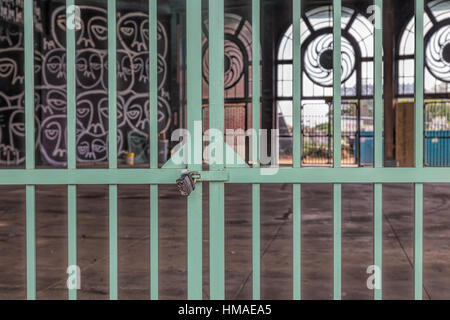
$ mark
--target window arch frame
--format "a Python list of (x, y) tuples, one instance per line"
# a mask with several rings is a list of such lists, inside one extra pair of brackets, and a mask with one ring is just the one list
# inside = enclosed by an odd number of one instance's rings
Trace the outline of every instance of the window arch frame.
[[(395, 53), (395, 95), (399, 98), (414, 98), (414, 73), (410, 74), (405, 74), (401, 69), (405, 70), (405, 66), (401, 67), (401, 63), (409, 60), (410, 62), (414, 63), (415, 52), (403, 52), (402, 48), (404, 38), (410, 34), (408, 45), (414, 47), (415, 35), (415, 25), (414, 16), (411, 16), (402, 27), (396, 42)], [(436, 0), (425, 3), (424, 32), (424, 58), (425, 62), (424, 67), (424, 83), (427, 84), (426, 77), (432, 77), (436, 88), (436, 84), (446, 84), (447, 86), (446, 92), (437, 90), (433, 92), (424, 87), (424, 99), (437, 99), (450, 98), (450, 81), (444, 81), (435, 76), (430, 70), (427, 61), (427, 47), (432, 36), (441, 28), (446, 26), (450, 27), (450, 10), (449, 12), (448, 16), (439, 21), (433, 13), (433, 8), (435, 4), (440, 5), (438, 4), (448, 3), (448, 9), (450, 9), (450, 0)], [(405, 78), (411, 78), (411, 83), (400, 82)]]

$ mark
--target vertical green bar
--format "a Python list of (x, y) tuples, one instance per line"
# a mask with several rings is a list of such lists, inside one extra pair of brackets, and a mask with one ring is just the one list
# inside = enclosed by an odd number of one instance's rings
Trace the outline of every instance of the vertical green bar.
[(110, 185), (109, 188), (109, 239), (109, 267), (110, 299), (113, 300), (118, 300), (118, 240), (118, 231), (117, 224), (118, 226), (117, 213), (117, 185)]
[[(75, 54), (76, 50), (75, 41), (75, 26), (70, 27), (74, 20), (75, 10), (75, 0), (66, 0), (66, 54), (67, 100), (67, 157), (68, 169), (76, 169), (76, 84), (75, 61)], [(77, 265), (77, 254), (76, 247), (77, 242), (76, 219), (76, 185), (68, 185), (68, 266), (73, 266)], [(77, 300), (77, 289), (68, 289), (69, 300)]]
[[(423, 28), (424, 24), (424, 0), (416, 0), (415, 3), (415, 168), (423, 168), (423, 116), (424, 94), (424, 32)], [(415, 300), (422, 300), (423, 248), (423, 184), (415, 184), (415, 198), (414, 196), (415, 210), (414, 239), (414, 278)]]
[(422, 270), (423, 254), (423, 227), (422, 229), (423, 221), (423, 184), (415, 184), (414, 203), (415, 216), (414, 221), (414, 295), (416, 300), (422, 300), (422, 288), (423, 274)]
[(159, 286), (158, 285), (158, 273), (159, 267), (158, 260), (158, 225), (158, 185), (150, 185), (150, 277), (151, 289), (150, 296), (153, 301), (158, 299)]
[(225, 300), (225, 255), (224, 251), (225, 241), (224, 218), (224, 182), (211, 182), (210, 185), (210, 298), (213, 300)]
[(150, 168), (158, 168), (158, 134), (159, 136), (158, 127), (158, 87), (157, 52), (157, 0), (149, 0), (149, 73), (149, 91), (149, 107), (150, 129), (150, 146), (151, 150), (150, 155)]
[(33, 21), (34, 17), (33, 12), (33, 1), (24, 1), (24, 34), (25, 68), (25, 115), (26, 135), (25, 139), (26, 145), (26, 169), (35, 169), (35, 152), (34, 121), (35, 116), (34, 105), (34, 36)]
[(333, 135), (334, 139), (333, 144), (333, 159), (334, 167), (337, 168), (341, 167), (341, 0), (333, 0)]
[[(338, 168), (341, 167), (341, 0), (333, 0), (333, 94), (333, 135), (334, 139), (333, 146), (333, 160), (334, 168)], [(341, 299), (341, 184), (334, 184), (333, 188), (334, 210), (334, 295), (334, 299), (338, 300)]]
[(66, 0), (66, 26), (68, 26), (66, 29), (66, 55), (67, 99), (67, 153), (68, 169), (76, 169), (76, 106), (75, 108), (76, 100), (76, 86), (75, 55), (76, 51), (75, 38), (75, 25), (73, 25), (74, 17), (76, 13), (75, 6), (75, 0)]
[[(116, 0), (108, 0), (108, 66), (108, 102), (109, 106), (108, 113), (109, 123), (108, 121), (109, 151), (109, 169), (117, 169), (117, 120), (116, 101)], [(110, 240), (109, 257), (110, 269), (109, 273), (110, 289), (110, 299), (115, 301), (118, 297), (118, 257), (117, 234), (117, 185), (109, 185), (109, 234)]]
[(35, 234), (35, 185), (26, 185), (26, 228), (27, 232), (26, 239), (27, 266), (27, 300), (36, 300), (36, 254), (35, 245), (36, 247)]
[(108, 160), (110, 169), (117, 169), (117, 119), (116, 98), (117, 100), (116, 91), (117, 87), (116, 80), (116, 68), (117, 70), (116, 61), (116, 0), (108, 0), (108, 73), (108, 102), (109, 106), (108, 113), (108, 132), (109, 142), (108, 146), (109, 150), (109, 156)]
[(374, 168), (381, 168), (383, 164), (382, 152), (383, 148), (382, 136), (383, 126), (383, 109), (382, 66), (383, 47), (382, 38), (382, 28), (383, 22), (382, 18), (383, 0), (374, 0), (375, 10), (375, 16), (374, 47), (374, 124)]
[[(260, 138), (259, 134), (260, 126), (260, 40), (260, 0), (252, 0), (252, 126), (254, 134), (252, 141), (252, 153), (253, 167), (260, 167)], [(252, 284), (253, 300), (260, 300), (260, 184), (252, 184), (252, 266), (253, 270), (252, 277)]]
[[(77, 235), (76, 202), (76, 185), (68, 185), (68, 266), (77, 266)], [(73, 288), (68, 290), (68, 295), (69, 300), (77, 300), (77, 288)], [(77, 278), (77, 282), (81, 280)]]
[[(34, 59), (33, 21), (34, 17), (33, 12), (33, 1), (24, 1), (24, 40), (25, 62), (25, 117), (26, 135), (25, 139), (26, 145), (26, 170), (32, 170), (35, 168), (34, 119)], [(35, 185), (26, 185), (26, 247), (27, 269), (27, 299), (32, 300), (36, 299), (36, 258), (35, 247), (36, 243), (35, 238)]]
[(294, 184), (293, 187), (293, 251), (293, 300), (301, 300), (301, 184)]
[(260, 167), (260, 138), (259, 134), (260, 126), (260, 61), (260, 50), (261, 52), (260, 43), (260, 0), (252, 0), (252, 127), (255, 133), (252, 139), (252, 155), (253, 167)]
[[(221, 136), (214, 135), (212, 139), (220, 139), (220, 141), (213, 141), (214, 145), (222, 149), (220, 155), (212, 147), (210, 156), (212, 160), (210, 164), (210, 170), (223, 170), (224, 164), (224, 147), (223, 143), (224, 121), (224, 10), (224, 0), (209, 0), (209, 91), (209, 127)], [(210, 298), (216, 300), (221, 300), (225, 299), (225, 258), (224, 195), (225, 188), (223, 182), (210, 182)]]
[[(157, 74), (157, 0), (149, 0), (149, 69), (150, 73), (149, 86), (149, 100), (150, 136), (150, 168), (154, 169), (158, 167), (158, 94), (157, 89), (158, 85)], [(158, 271), (159, 270), (158, 263), (158, 204), (158, 185), (150, 185), (150, 283), (151, 287), (150, 292), (150, 296), (152, 300), (157, 300), (159, 288)]]
[[(201, 25), (202, 21), (201, 0), (188, 0), (186, 4), (187, 28), (187, 120), (187, 128), (191, 136), (191, 149), (188, 167), (189, 171), (200, 171), (202, 168), (202, 47), (201, 43), (202, 33)], [(198, 300), (202, 299), (202, 184), (197, 182), (194, 190), (188, 198), (188, 295), (188, 299), (194, 299)]]
[(301, 42), (300, 38), (301, 32), (300, 28), (301, 22), (301, 0), (293, 0), (293, 167), (297, 168), (301, 166)]
[(253, 184), (252, 187), (252, 270), (253, 268), (252, 277), (252, 284), (253, 300), (260, 300), (260, 184)]
[[(374, 300), (382, 300), (382, 237), (382, 184), (376, 183), (378, 184), (374, 184), (374, 247), (374, 264), (377, 269), (375, 269), (376, 281), (376, 285), (380, 285), (374, 288)], [(379, 273), (376, 271), (379, 270)]]
[(335, 300), (341, 300), (341, 190), (341, 184), (333, 184), (333, 202), (334, 214), (333, 231), (334, 237), (333, 241), (334, 261), (334, 270), (333, 274), (334, 282), (334, 291), (333, 295)]
[[(301, 24), (301, 0), (293, 0), (293, 87), (293, 167), (297, 168), (301, 167), (301, 80), (301, 42), (300, 38), (301, 32), (300, 28)], [(301, 188), (300, 184), (294, 184), (293, 187), (293, 299), (301, 299)]]
[(423, 28), (424, 22), (424, 0), (416, 0), (415, 5), (415, 168), (423, 168), (423, 116), (424, 94), (424, 32)]
[[(383, 165), (382, 153), (383, 147), (382, 136), (383, 126), (382, 111), (383, 107), (382, 86), (382, 58), (383, 54), (382, 43), (382, 28), (383, 22), (382, 18), (383, 6), (383, 0), (374, 0), (375, 10), (374, 52), (374, 133), (374, 168), (381, 168)], [(374, 264), (380, 272), (376, 275), (381, 278), (376, 280), (380, 287), (375, 287), (374, 292), (374, 299), (378, 301), (382, 299), (382, 249), (382, 184), (374, 184)]]

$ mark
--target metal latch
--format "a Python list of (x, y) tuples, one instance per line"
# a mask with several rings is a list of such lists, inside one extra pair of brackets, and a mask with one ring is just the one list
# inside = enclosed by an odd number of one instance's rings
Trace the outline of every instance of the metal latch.
[(189, 196), (195, 189), (195, 184), (197, 181), (202, 182), (226, 182), (228, 179), (228, 172), (221, 170), (223, 171), (202, 171), (201, 173), (196, 171), (188, 172), (186, 171), (182, 173), (181, 177), (176, 180), (177, 186), (180, 192), (184, 196)]
[(189, 172), (181, 174), (181, 177), (176, 180), (177, 185), (180, 192), (183, 196), (189, 196), (191, 192), (195, 190), (195, 185), (196, 181), (200, 178), (200, 174), (197, 172)]

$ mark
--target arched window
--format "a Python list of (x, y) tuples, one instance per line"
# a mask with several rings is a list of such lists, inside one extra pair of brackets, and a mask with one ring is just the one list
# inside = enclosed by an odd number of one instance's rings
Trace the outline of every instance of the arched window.
[[(424, 91), (425, 97), (424, 104), (424, 161), (426, 166), (450, 166), (450, 159), (447, 152), (450, 139), (450, 0), (435, 0), (427, 3), (425, 7), (424, 22), (424, 46), (425, 52)], [(415, 44), (415, 19), (411, 18), (401, 34), (399, 43), (398, 76), (398, 87), (397, 92), (400, 97), (414, 97), (414, 66)]]
[[(332, 120), (333, 70), (333, 15), (332, 6), (321, 6), (306, 11), (301, 20), (301, 76), (303, 153), (303, 163), (331, 163), (332, 159), (332, 132), (330, 124)], [(356, 150), (360, 131), (373, 131), (372, 108), (373, 83), (374, 25), (366, 16), (351, 8), (343, 7), (341, 17), (342, 40), (341, 44), (342, 62), (341, 85), (342, 99), (342, 125), (343, 149), (347, 144), (348, 152), (347, 156), (343, 156), (343, 163), (351, 164), (360, 163)], [(281, 139), (291, 136), (292, 120), (293, 52), (293, 29), (291, 24), (283, 35), (278, 48), (277, 59), (277, 91), (278, 123)], [(283, 142), (280, 140), (280, 149), (283, 150)]]
[[(252, 56), (251, 52), (252, 42), (252, 30), (250, 22), (244, 17), (233, 13), (225, 13), (224, 18), (224, 52), (225, 56), (224, 65), (224, 85), (225, 89), (224, 96), (225, 102), (225, 129), (247, 129), (249, 122), (249, 111), (251, 111), (251, 74)], [(209, 23), (206, 19), (203, 24), (204, 31), (202, 44), (203, 50), (203, 56), (202, 60), (203, 68), (203, 105), (206, 109), (209, 104), (209, 93), (208, 89), (209, 81), (209, 55), (208, 32)], [(204, 126), (208, 128), (208, 113), (204, 108)]]
[[(446, 0), (437, 0), (427, 3), (424, 18), (425, 55), (424, 88), (426, 96), (430, 98), (433, 97), (446, 96), (450, 91), (450, 1)], [(399, 52), (398, 69), (398, 94), (401, 96), (414, 96), (414, 63), (415, 41), (415, 21), (412, 17), (401, 34), (398, 51)]]

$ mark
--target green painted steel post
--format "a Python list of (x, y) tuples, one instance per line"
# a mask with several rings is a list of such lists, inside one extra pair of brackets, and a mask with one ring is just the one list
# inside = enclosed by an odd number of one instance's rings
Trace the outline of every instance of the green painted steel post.
[[(215, 133), (214, 139), (220, 141), (210, 141), (216, 148), (211, 148), (210, 157), (210, 170), (223, 170), (224, 166), (224, 66), (224, 0), (209, 0), (209, 92), (209, 127), (211, 133)], [(225, 299), (225, 256), (224, 197), (225, 187), (224, 182), (210, 182), (210, 274), (210, 298), (216, 300), (221, 300)]]
[[(341, 0), (333, 0), (333, 139), (333, 160), (334, 168), (341, 168), (341, 6), (342, 8)], [(341, 299), (341, 184), (334, 184), (333, 190), (334, 206), (334, 291), (334, 299), (338, 300)]]
[[(383, 7), (383, 0), (374, 0), (375, 10), (374, 53), (374, 168), (381, 168), (383, 165), (383, 157), (382, 153), (383, 147), (382, 135), (383, 129), (383, 103), (382, 72), (382, 58), (383, 54), (382, 37), (382, 31), (383, 21), (382, 17)], [(376, 275), (381, 278), (375, 280), (380, 287), (374, 287), (374, 300), (382, 300), (382, 211), (382, 184), (374, 184), (374, 259), (374, 265), (381, 271)]]
[[(260, 138), (259, 134), (260, 128), (260, 40), (260, 0), (252, 0), (252, 127), (254, 134), (252, 138), (252, 154), (253, 167), (260, 168)], [(252, 294), (255, 301), (260, 299), (260, 184), (252, 184), (252, 266), (253, 270), (252, 275)]]
[[(76, 185), (68, 185), (68, 266), (70, 267), (77, 266), (77, 221), (76, 214), (77, 206)], [(77, 288), (68, 288), (68, 296), (69, 300), (77, 300)], [(77, 274), (77, 284), (81, 279), (78, 278), (79, 274)]]
[[(150, 73), (149, 86), (149, 95), (150, 141), (150, 168), (154, 170), (158, 168), (158, 93), (157, 50), (157, 0), (149, 0), (149, 69)], [(150, 187), (150, 295), (152, 300), (158, 300), (159, 285), (158, 272), (159, 268), (158, 247), (158, 185), (152, 184)]]
[(109, 273), (110, 295), (110, 300), (118, 300), (118, 233), (117, 200), (117, 185), (110, 185), (109, 188)]
[[(33, 8), (33, 1), (24, 1), (24, 34), (25, 68), (25, 126), (26, 134), (25, 138), (26, 148), (26, 169), (28, 173), (35, 169), (35, 149), (34, 120), (35, 116), (34, 107), (34, 50), (33, 23), (34, 19)], [(35, 217), (35, 186), (27, 183), (26, 188), (26, 243), (27, 277), (27, 299), (32, 300), (36, 299), (36, 250)]]
[(333, 296), (335, 300), (341, 300), (341, 211), (342, 203), (341, 205), (342, 184), (333, 184), (333, 208), (334, 212), (333, 227), (333, 235), (334, 233), (333, 242), (333, 248), (334, 266), (333, 277), (334, 281), (333, 290)]
[[(109, 151), (108, 160), (110, 169), (117, 169), (117, 123), (116, 92), (116, 30), (116, 0), (109, 0), (107, 8), (108, 16), (108, 102), (109, 106), (108, 113), (108, 134), (109, 140), (108, 145)], [(114, 300), (118, 299), (118, 242), (117, 199), (117, 184), (110, 184), (109, 189), (109, 250), (110, 254), (109, 259), (110, 300)]]
[[(75, 41), (75, 33), (74, 16), (76, 13), (74, 0), (66, 0), (66, 53), (67, 103), (67, 165), (68, 169), (76, 169), (76, 87), (75, 54), (76, 50)], [(77, 266), (77, 229), (76, 206), (76, 185), (68, 185), (68, 266)], [(68, 296), (69, 300), (77, 300), (77, 289), (68, 289)]]
[[(201, 171), (202, 167), (202, 56), (202, 44), (201, 46), (202, 31), (201, 27), (202, 21), (202, 11), (201, 0), (188, 0), (186, 4), (187, 28), (186, 32), (187, 44), (187, 128), (191, 136), (190, 156), (188, 167), (189, 171)], [(195, 189), (188, 198), (188, 242), (188, 299), (202, 299), (202, 183), (197, 181)]]
[[(423, 117), (424, 95), (424, 6), (424, 0), (415, 0), (415, 168), (423, 168)], [(414, 234), (414, 284), (415, 300), (422, 300), (423, 248), (423, 184), (415, 184), (415, 194), (414, 199), (415, 207)]]
[(301, 184), (294, 184), (293, 187), (293, 245), (293, 300), (301, 300)]
[(341, 97), (341, 27), (341, 9), (342, 7), (341, 0), (333, 0), (333, 139), (333, 160), (334, 168), (338, 168), (341, 167)]
[(414, 208), (415, 212), (414, 221), (414, 296), (416, 300), (422, 300), (423, 265), (422, 266), (423, 261), (423, 185), (422, 183), (415, 184), (414, 197)]
[[(301, 32), (301, 0), (293, 0), (293, 167), (297, 168), (301, 167), (301, 116), (301, 42), (300, 38)], [(301, 299), (301, 184), (294, 184), (293, 187), (293, 299)]]
[[(378, 269), (375, 269), (376, 277), (380, 277), (375, 279), (376, 285), (374, 288), (374, 300), (382, 300), (382, 234), (383, 236), (382, 227), (382, 184), (376, 183), (378, 184), (374, 184), (374, 204), (373, 208), (374, 212), (374, 222), (373, 220), (374, 228), (374, 266)], [(379, 273), (377, 272), (379, 269)]]

